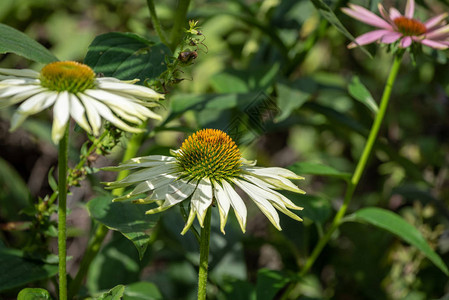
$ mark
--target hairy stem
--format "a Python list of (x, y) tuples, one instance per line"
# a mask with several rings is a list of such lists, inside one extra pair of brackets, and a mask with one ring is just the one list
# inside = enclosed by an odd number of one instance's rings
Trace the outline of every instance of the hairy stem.
[(67, 286), (66, 263), (66, 235), (67, 191), (67, 172), (68, 156), (69, 124), (68, 124), (63, 137), (60, 141), (58, 153), (58, 167), (59, 171), (58, 178), (58, 197), (59, 195), (58, 204), (58, 246), (59, 268), (59, 300), (67, 300)]
[(153, 0), (147, 0), (147, 5), (149, 9), (152, 23), (160, 39), (165, 45), (169, 46), (166, 37), (156, 13), (154, 2)]
[(198, 300), (206, 300), (207, 283), (208, 269), (209, 248), (211, 225), (211, 209), (209, 206), (205, 217), (204, 226), (201, 230), (200, 245), (200, 260), (198, 280)]

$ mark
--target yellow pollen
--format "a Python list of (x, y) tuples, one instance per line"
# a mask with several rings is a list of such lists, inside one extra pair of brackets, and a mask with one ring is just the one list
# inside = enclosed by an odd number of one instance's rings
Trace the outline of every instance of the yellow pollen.
[(187, 176), (198, 179), (206, 178), (214, 179), (218, 181), (235, 176), (239, 171), (241, 164), (241, 155), (238, 148), (233, 140), (223, 131), (215, 129), (203, 129), (193, 134), (186, 139), (181, 146), (179, 154), (177, 158), (178, 164)]
[(394, 24), (396, 25), (399, 32), (406, 36), (419, 36), (426, 33), (428, 31), (427, 30), (424, 24), (417, 20), (400, 16), (402, 17), (398, 17), (393, 20)]
[(40, 77), (41, 85), (51, 90), (58, 91), (58, 92), (67, 91), (73, 93), (83, 92), (85, 90), (94, 87), (95, 77), (94, 71), (87, 65), (72, 61), (65, 61), (61, 62), (54, 62), (46, 65), (40, 72)]

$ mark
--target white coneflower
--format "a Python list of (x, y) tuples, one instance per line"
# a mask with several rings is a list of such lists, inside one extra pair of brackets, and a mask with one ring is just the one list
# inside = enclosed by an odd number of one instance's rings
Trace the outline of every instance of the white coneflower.
[(104, 168), (108, 170), (117, 171), (128, 169), (140, 169), (119, 181), (107, 183), (110, 188), (116, 188), (136, 185), (133, 191), (113, 201), (118, 201), (127, 199), (143, 193), (150, 193), (148, 197), (134, 201), (138, 203), (148, 203), (163, 200), (159, 207), (145, 212), (149, 214), (163, 211), (185, 200), (190, 198), (190, 213), (182, 234), (186, 233), (192, 224), (196, 216), (202, 226), (208, 208), (214, 203), (218, 204), (221, 222), (221, 230), (224, 234), (224, 229), (231, 205), (234, 210), (242, 231), (245, 232), (247, 215), (247, 210), (244, 202), (235, 190), (236, 185), (251, 198), (277, 229), (281, 230), (277, 210), (299, 221), (303, 220), (288, 209), (302, 210), (303, 209), (275, 190), (287, 190), (299, 193), (305, 193), (288, 179), (304, 179), (289, 170), (276, 167), (267, 168), (257, 167), (252, 163), (242, 158), (238, 148), (229, 136), (222, 131), (213, 129), (203, 129), (193, 134), (184, 141), (180, 149), (172, 152), (172, 156), (155, 155), (131, 159), (117, 167)]
[(28, 116), (35, 114), (53, 105), (53, 115), (52, 138), (56, 145), (63, 135), (70, 116), (85, 130), (90, 134), (99, 135), (102, 124), (102, 118), (108, 121), (120, 129), (131, 132), (139, 132), (143, 130), (130, 125), (138, 125), (149, 118), (160, 119), (160, 116), (149, 109), (159, 105), (157, 100), (165, 98), (164, 96), (147, 87), (134, 85), (134, 81), (123, 81), (109, 77), (97, 78), (93, 70), (87, 65), (71, 61), (49, 63), (39, 72), (27, 69), (18, 70), (0, 68), (0, 109), (22, 102), (12, 117), (11, 130), (14, 130), (23, 123)]

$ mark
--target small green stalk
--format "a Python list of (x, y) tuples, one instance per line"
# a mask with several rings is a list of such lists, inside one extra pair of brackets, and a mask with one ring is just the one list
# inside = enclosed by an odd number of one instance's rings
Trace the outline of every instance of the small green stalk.
[(67, 176), (68, 154), (69, 127), (70, 125), (68, 124), (63, 137), (60, 141), (58, 153), (58, 167), (59, 171), (58, 178), (58, 197), (59, 195), (58, 204), (58, 245), (59, 267), (59, 300), (67, 300), (67, 285), (66, 262), (66, 235), (67, 191)]
[(204, 227), (201, 229), (200, 244), (200, 259), (198, 281), (198, 300), (206, 300), (207, 283), (208, 269), (209, 247), (211, 226), (211, 210), (210, 206), (207, 210), (204, 223)]
[[(308, 273), (308, 272), (335, 231), (340, 225), (349, 205), (355, 190), (359, 182), (375, 144), (389, 101), (392, 89), (399, 70), (402, 58), (402, 54), (396, 55), (387, 80), (381, 100), (379, 110), (372, 126), (365, 146), (352, 177), (348, 184), (343, 204), (340, 208), (333, 220), (332, 224), (325, 234), (322, 236), (304, 265), (299, 274), (301, 277)], [(287, 299), (288, 295), (294, 290), (295, 285), (290, 285), (287, 290), (283, 299)]]
[[(80, 268), (77, 273), (74, 280), (70, 284), (69, 294), (71, 298), (77, 294), (93, 260), (101, 249), (101, 245), (105, 238), (109, 230), (106, 226), (102, 224), (98, 224), (97, 228), (94, 234), (90, 239), (85, 253), (80, 264)], [(143, 140), (147, 133), (141, 133), (133, 135), (128, 144), (122, 160), (122, 162), (126, 161), (134, 157), (137, 153)], [(122, 179), (128, 175), (129, 170), (124, 170), (119, 172), (117, 180)], [(124, 189), (122, 188), (111, 191), (114, 196), (118, 196), (122, 194)], [(139, 128), (146, 128), (147, 122), (144, 122)]]

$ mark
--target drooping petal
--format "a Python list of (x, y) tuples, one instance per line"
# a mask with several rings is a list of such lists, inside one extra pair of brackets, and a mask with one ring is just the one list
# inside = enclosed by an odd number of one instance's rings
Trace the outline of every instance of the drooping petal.
[(264, 190), (252, 184), (242, 180), (236, 179), (234, 181), (256, 204), (267, 217), (270, 221), (278, 230), (282, 230), (280, 226), (279, 217), (278, 213), (276, 211), (273, 206), (270, 202), (266, 200), (266, 194)]
[(19, 95), (23, 93), (30, 92), (32, 92), (37, 93), (45, 90), (45, 89), (39, 86), (31, 85), (27, 85), (25, 86), (9, 86), (1, 87), (0, 85), (0, 99), (3, 98), (7, 98), (15, 95)]
[(218, 204), (220, 219), (220, 229), (223, 234), (225, 234), (225, 230), (224, 230), (226, 222), (227, 222), (228, 214), (230, 207), (230, 200), (227, 194), (218, 182), (213, 184), (214, 196)]
[(400, 45), (400, 47), (405, 48), (409, 47), (412, 43), (412, 38), (410, 36), (406, 36), (401, 40)]
[(78, 98), (74, 95), (73, 94), (69, 94), (70, 98), (70, 114), (77, 123), (81, 127), (87, 132), (91, 134), (92, 130), (87, 121), (85, 115), (85, 109)]
[(356, 48), (354, 47), (365, 45), (381, 39), (385, 34), (391, 33), (391, 31), (385, 30), (375, 30), (366, 33), (358, 37), (346, 47), (351, 48)]
[(204, 219), (206, 215), (207, 210), (212, 203), (213, 195), (211, 181), (207, 178), (202, 178), (199, 182), (195, 191), (192, 196), (191, 200), (191, 204), (192, 208), (196, 211), (197, 216), (200, 226), (203, 227), (204, 223)]
[(58, 95), (56, 92), (43, 92), (34, 95), (28, 99), (23, 102), (17, 109), (18, 113), (29, 114), (27, 115), (35, 114), (54, 104)]
[(376, 27), (385, 29), (390, 30), (392, 30), (392, 26), (387, 22), (375, 14), (365, 8), (362, 7), (358, 5), (350, 4), (349, 7), (351, 8), (342, 8), (342, 11), (348, 15), (362, 22)]
[(133, 173), (129, 175), (123, 179), (119, 181), (108, 183), (108, 187), (115, 188), (123, 187), (128, 186), (135, 183), (148, 180), (149, 184), (153, 186), (152, 189), (156, 188), (155, 182), (165, 177), (174, 177), (172, 174), (176, 172), (176, 168), (169, 166), (161, 165), (163, 166), (159, 166), (152, 168), (146, 168)]
[(405, 11), (405, 17), (412, 19), (414, 15), (415, 8), (415, 4), (414, 0), (407, 0)]
[(39, 88), (37, 89), (33, 89), (23, 92), (14, 95), (8, 98), (1, 98), (0, 96), (0, 109), (13, 105), (22, 101), (40, 92), (44, 91), (43, 89)]
[(227, 181), (224, 180), (220, 183), (222, 183), (223, 189), (226, 193), (230, 202), (230, 203), (234, 210), (235, 214), (240, 226), (243, 233), (245, 233), (246, 229), (247, 217), (247, 209), (245, 204), (241, 198), (233, 188)]
[(89, 96), (82, 94), (84, 93), (80, 93), (76, 96), (78, 96), (85, 108), (89, 123), (92, 128), (93, 134), (98, 137), (100, 131), (101, 125), (101, 118), (96, 108), (91, 102), (92, 98), (88, 97)]
[(66, 91), (59, 93), (53, 108), (53, 118), (52, 135), (52, 139), (55, 144), (58, 144), (59, 140), (63, 137), (65, 129), (68, 123), (70, 115), (69, 108), (69, 93)]

